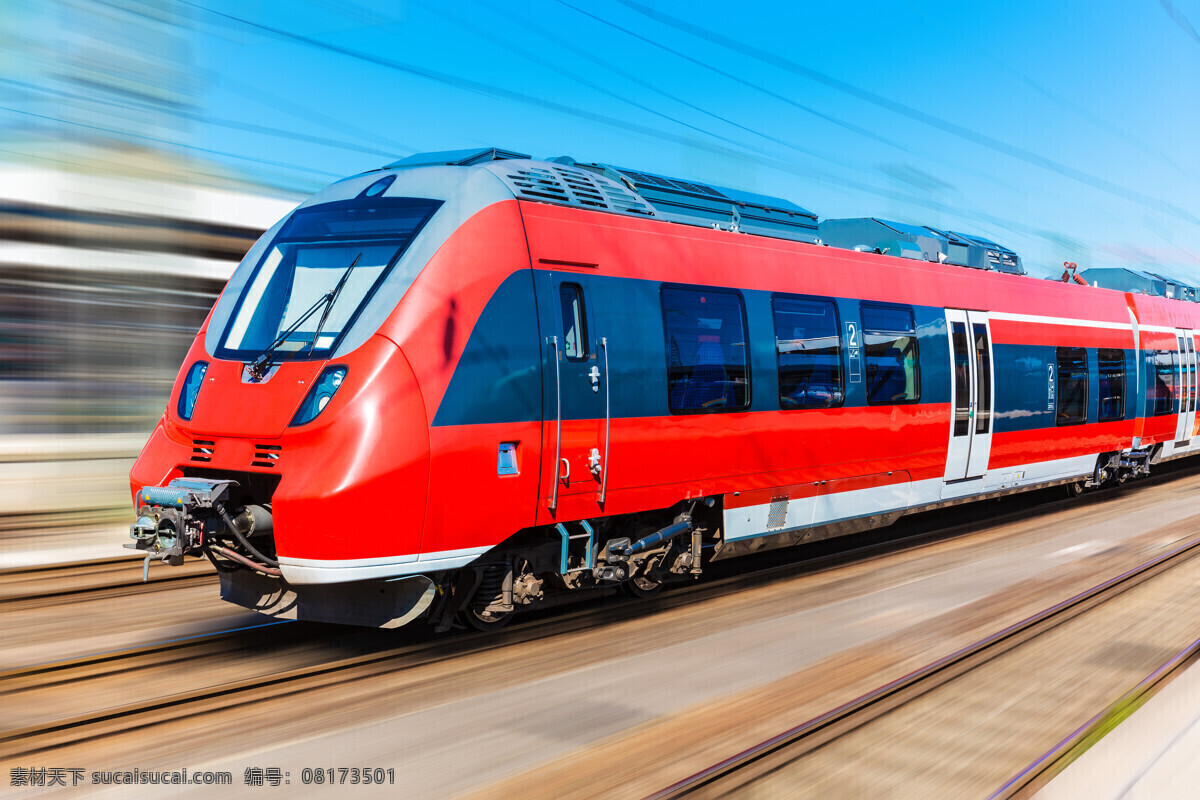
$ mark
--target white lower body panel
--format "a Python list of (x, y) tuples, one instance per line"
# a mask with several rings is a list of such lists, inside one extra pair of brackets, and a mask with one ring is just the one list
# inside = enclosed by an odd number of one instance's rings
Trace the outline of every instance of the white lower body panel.
[(388, 578), (441, 571), (465, 566), (491, 547), (480, 547), (420, 554), (363, 559), (329, 560), (303, 559), (280, 557), (280, 568), (285, 580), (294, 585), (339, 583)]
[(831, 525), (848, 520), (934, 506), (949, 500), (958, 501), (1002, 491), (1033, 487), (1044, 484), (1090, 476), (1095, 469), (1097, 454), (994, 469), (977, 478), (951, 482), (938, 478), (851, 490), (792, 500), (777, 497), (770, 502), (725, 509), (724, 514), (724, 539), (734, 541)]

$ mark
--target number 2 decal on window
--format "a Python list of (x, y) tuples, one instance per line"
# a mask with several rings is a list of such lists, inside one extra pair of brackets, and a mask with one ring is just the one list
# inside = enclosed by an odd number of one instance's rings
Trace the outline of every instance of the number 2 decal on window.
[(851, 383), (857, 383), (861, 381), (861, 351), (859, 339), (859, 331), (855, 322), (846, 322), (845, 326), (846, 330), (847, 347), (849, 362), (849, 379)]

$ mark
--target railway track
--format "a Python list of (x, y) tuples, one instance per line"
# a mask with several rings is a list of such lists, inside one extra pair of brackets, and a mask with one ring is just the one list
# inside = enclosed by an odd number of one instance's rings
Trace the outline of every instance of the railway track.
[[(744, 559), (732, 566), (734, 574), (714, 575), (704, 582), (674, 589), (648, 601), (629, 600), (588, 604), (568, 612), (540, 612), (498, 634), (463, 633), (435, 639), (410, 630), (402, 633), (405, 643), (393, 647), (395, 633), (338, 629), (305, 624), (279, 625), (268, 630), (232, 631), (0, 672), (0, 697), (12, 701), (59, 687), (91, 697), (128, 696), (105, 689), (106, 681), (123, 680), (128, 686), (163, 686), (154, 676), (168, 674), (172, 667), (186, 662), (189, 674), (205, 674), (203, 660), (218, 664), (234, 661), (243, 666), (248, 647), (268, 652), (341, 637), (341, 649), (358, 650), (354, 656), (329, 659), (327, 651), (307, 654), (312, 662), (280, 669), (276, 663), (259, 675), (239, 676), (91, 710), (39, 719), (0, 732), (0, 749), (6, 756), (29, 755), (72, 743), (106, 737), (187, 717), (318, 690), (329, 685), (378, 677), (469, 654), (500, 649), (711, 599), (773, 581), (831, 569), (849, 562), (868, 564), (872, 559), (956, 537), (979, 526), (970, 507), (958, 507), (908, 519), (849, 550), (829, 542), (792, 556), (792, 560), (781, 564), (777, 553)], [(1051, 500), (1046, 496), (1009, 499), (989, 521), (998, 524), (1081, 504), (1079, 500)], [(1081, 502), (1102, 502), (1108, 495), (1099, 493)]]
[[(279, 623), (264, 630), (258, 627), (157, 643), (0, 672), (0, 700), (16, 701), (27, 693), (60, 688), (97, 697), (122, 696), (112, 685), (162, 685), (153, 679), (184, 663), (190, 674), (205, 674), (204, 663), (218, 666), (233, 657), (246, 665), (248, 649), (270, 652), (340, 636), (340, 648), (361, 651), (352, 657), (333, 659), (192, 688), (22, 725), (0, 733), (0, 753), (26, 755), (70, 742), (106, 736), (191, 715), (213, 712), (240, 704), (319, 689), (331, 683), (366, 679), (475, 653), (519, 645), (532, 640), (562, 635), (712, 599), (775, 581), (830, 570), (850, 562), (861, 563), (957, 536), (977, 526), (963, 508), (949, 509), (872, 534), (869, 541), (846, 549), (844, 541), (823, 542), (808, 553), (786, 553), (792, 558), (781, 564), (779, 552), (721, 564), (705, 581), (674, 588), (646, 601), (612, 597), (570, 608), (538, 612), (498, 633), (459, 632), (448, 636), (433, 636), (414, 630), (391, 632)], [(1029, 503), (1010, 503), (1006, 511), (993, 518), (994, 523), (1021, 519), (1030, 513)], [(1071, 500), (1042, 500), (1041, 510), (1051, 510), (1071, 504)], [(409, 640), (399, 646), (388, 646), (396, 636)]]
[[(824, 764), (807, 770), (804, 760), (819, 752), (826, 763), (838, 760), (830, 748), (865, 750), (868, 742), (876, 742), (879, 759), (897, 758), (886, 744), (890, 734), (870, 734), (871, 726), (887, 719), (891, 738), (911, 724), (918, 711), (901, 717), (905, 710), (933, 694), (952, 691), (956, 682), (1031, 642), (1065, 626), (1090, 611), (1139, 589), (1150, 589), (1155, 580), (1188, 564), (1190, 571), (1177, 588), (1193, 585), (1200, 574), (1200, 535), (1193, 535), (1183, 544), (1155, 558), (825, 713), (807, 720), (649, 795), (654, 800), (684, 797), (723, 797), (734, 793), (760, 796), (818, 796), (838, 783)], [(1191, 643), (1132, 689), (1016, 773), (990, 796), (994, 798), (1028, 797), (1081, 754), (1105, 732), (1139, 706), (1198, 656), (1200, 640)], [(923, 714), (928, 725), (931, 714), (928, 704)], [(898, 784), (879, 783), (901, 793)], [(970, 695), (958, 690), (959, 698)]]
[(153, 593), (166, 589), (178, 589), (215, 582), (215, 572), (207, 560), (193, 559), (178, 567), (152, 566), (149, 582), (141, 582), (141, 561), (131, 558), (115, 558), (77, 564), (24, 567), (0, 571), (0, 610), (6, 611), (55, 605), (60, 603)]

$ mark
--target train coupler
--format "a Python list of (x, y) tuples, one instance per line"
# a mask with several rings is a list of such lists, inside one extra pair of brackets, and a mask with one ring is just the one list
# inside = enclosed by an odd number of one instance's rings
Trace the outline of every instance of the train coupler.
[(147, 552), (143, 565), (143, 582), (147, 581), (150, 562), (156, 559), (174, 566), (182, 564), (185, 555), (200, 553), (207, 533), (218, 532), (226, 527), (224, 507), (220, 504), (225, 500), (230, 485), (236, 485), (236, 481), (177, 478), (164, 487), (145, 487), (137, 493), (137, 520), (130, 528), (130, 536), (135, 542), (124, 547)]

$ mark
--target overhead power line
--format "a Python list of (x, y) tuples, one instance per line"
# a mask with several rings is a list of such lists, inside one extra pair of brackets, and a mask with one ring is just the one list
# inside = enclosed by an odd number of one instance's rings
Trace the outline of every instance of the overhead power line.
[[(1200, 218), (1176, 205), (1083, 171), (933, 115), (820, 72), (777, 55), (765, 52), (725, 36), (648, 7), (634, 0), (616, 0), (617, 2), (665, 25), (829, 87), (897, 114), (973, 143), (1074, 180), (1101, 191), (1200, 226)], [(614, 27), (620, 27), (560, 0), (555, 1)], [(671, 51), (728, 77), (727, 73), (676, 51)], [(740, 81), (774, 97), (780, 96), (746, 81)], [(653, 41), (631, 31), (621, 28), (624, 32), (646, 41)]]
[(179, 0), (184, 4), (215, 16), (280, 39), (337, 54), (488, 97), (530, 105), (586, 121), (605, 125), (624, 132), (633, 133), (697, 149), (724, 157), (744, 159), (749, 157), (743, 153), (690, 137), (672, 133), (648, 126), (594, 112), (485, 83), (448, 74), (359, 50), (338, 45), (208, 8), (186, 0)]

